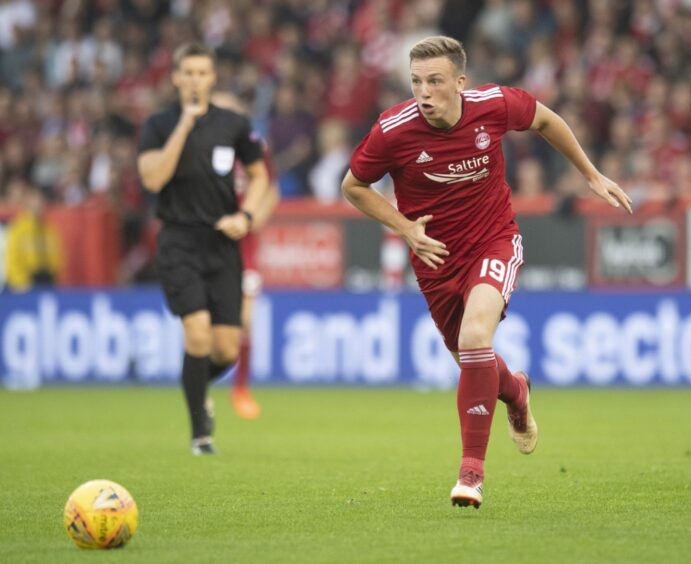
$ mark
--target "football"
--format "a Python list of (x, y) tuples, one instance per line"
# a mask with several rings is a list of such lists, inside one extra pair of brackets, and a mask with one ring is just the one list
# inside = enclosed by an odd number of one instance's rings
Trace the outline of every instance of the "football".
[(68, 536), (80, 548), (122, 548), (136, 532), (138, 525), (138, 508), (132, 496), (123, 486), (108, 480), (92, 480), (81, 485), (71, 493), (67, 501), (64, 512), (64, 522)]

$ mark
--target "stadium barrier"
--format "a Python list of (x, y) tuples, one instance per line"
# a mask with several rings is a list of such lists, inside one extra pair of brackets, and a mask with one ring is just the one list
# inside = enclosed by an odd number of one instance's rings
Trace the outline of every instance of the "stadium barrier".
[[(253, 378), (260, 385), (406, 385), (435, 388), (454, 387), (459, 372), (440, 340), (422, 297), (418, 293), (268, 292), (256, 304), (253, 333)], [(683, 290), (653, 293), (519, 292), (513, 299), (507, 318), (500, 326), (494, 346), (513, 369), (527, 369), (537, 384), (557, 386), (691, 386), (691, 294)], [(46, 384), (70, 383), (143, 384), (170, 383), (177, 381), (181, 361), (182, 339), (178, 321), (167, 313), (160, 291), (154, 287), (112, 291), (52, 291), (0, 295), (0, 375), (7, 388), (33, 388)]]
[[(589, 287), (639, 288), (648, 287), (667, 289), (691, 286), (691, 244), (686, 243), (691, 237), (691, 202), (680, 202), (673, 213), (665, 203), (651, 202), (639, 207), (631, 218), (588, 198), (561, 207), (552, 194), (534, 198), (514, 197), (512, 201), (523, 236), (526, 262), (519, 279), (520, 288), (535, 290), (579, 290)], [(293, 199), (281, 202), (271, 222), (257, 234), (255, 242), (257, 264), (267, 288), (370, 291), (387, 285), (416, 287), (415, 278), (405, 258), (406, 248), (396, 249), (395, 241), (378, 223), (368, 219), (344, 201), (326, 204), (310, 199)], [(118, 284), (118, 268), (123, 252), (120, 219), (115, 207), (99, 199), (74, 207), (50, 206), (46, 218), (60, 233), (66, 259), (58, 276), (60, 287), (86, 286), (112, 286)], [(0, 205), (0, 257), (4, 255), (3, 225), (10, 221), (18, 209)], [(153, 221), (145, 230), (144, 242), (148, 253), (154, 253), (157, 224)], [(4, 261), (0, 261), (0, 289), (4, 281)]]
[(587, 270), (589, 277), (589, 287), (594, 288), (616, 287), (683, 288), (687, 282), (687, 230), (686, 213), (679, 211), (660, 211), (656, 213), (638, 213), (631, 216), (620, 214), (616, 216), (593, 215), (587, 218)]

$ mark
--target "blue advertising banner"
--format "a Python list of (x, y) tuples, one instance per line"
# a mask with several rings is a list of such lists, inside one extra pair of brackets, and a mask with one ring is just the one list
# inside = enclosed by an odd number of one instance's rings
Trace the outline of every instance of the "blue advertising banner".
[(182, 337), (179, 321), (168, 313), (159, 290), (153, 288), (127, 291), (110, 291), (104, 292), (82, 291), (34, 292), (23, 294), (0, 294), (0, 374), (7, 387), (32, 388), (44, 383), (61, 382), (80, 383), (90, 381), (114, 382), (131, 381), (158, 382), (177, 380), (181, 363)]
[[(254, 314), (252, 364), (253, 378), (257, 383), (323, 385), (333, 384), (392, 385), (402, 384), (423, 387), (454, 387), (459, 371), (443, 345), (420, 294), (400, 294), (327, 292), (270, 292), (257, 301)], [(515, 296), (496, 336), (495, 347), (512, 369), (526, 369), (537, 384), (562, 386), (582, 385), (691, 386), (691, 293), (681, 291), (660, 293), (606, 293), (520, 292)], [(5, 387), (28, 388), (59, 382), (162, 383), (178, 381), (183, 341), (178, 320), (167, 312), (160, 292), (154, 288), (102, 292), (80, 291), (38, 292), (20, 295), (0, 294), (0, 376)]]

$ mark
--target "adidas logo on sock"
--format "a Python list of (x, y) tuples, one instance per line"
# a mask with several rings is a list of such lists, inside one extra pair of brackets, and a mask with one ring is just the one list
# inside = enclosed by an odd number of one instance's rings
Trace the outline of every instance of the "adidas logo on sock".
[(433, 160), (433, 158), (424, 151), (422, 151), (418, 157), (415, 162), (419, 164), (429, 162)]
[(466, 411), (468, 414), (481, 415), (490, 415), (489, 411), (487, 410), (483, 404), (479, 404), (479, 405), (472, 407)]

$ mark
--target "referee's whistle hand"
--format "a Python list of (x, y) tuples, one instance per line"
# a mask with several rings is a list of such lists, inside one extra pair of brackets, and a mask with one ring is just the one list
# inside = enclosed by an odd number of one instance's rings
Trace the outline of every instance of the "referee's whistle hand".
[(180, 120), (183, 124), (189, 128), (193, 127), (197, 119), (204, 113), (204, 109), (202, 105), (198, 103), (188, 103), (183, 106), (181, 115)]
[(228, 237), (235, 240), (239, 240), (246, 236), (250, 228), (249, 218), (244, 214), (240, 212), (228, 215), (225, 215), (218, 220), (214, 227)]

